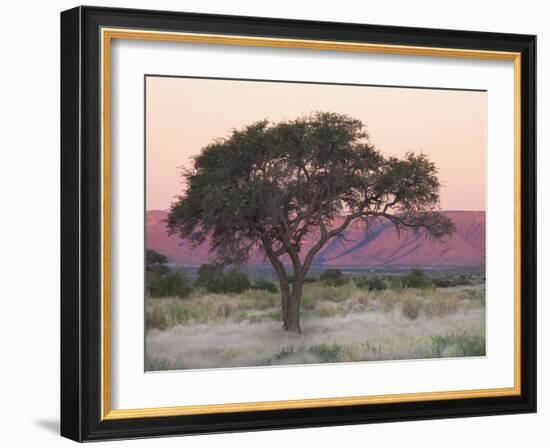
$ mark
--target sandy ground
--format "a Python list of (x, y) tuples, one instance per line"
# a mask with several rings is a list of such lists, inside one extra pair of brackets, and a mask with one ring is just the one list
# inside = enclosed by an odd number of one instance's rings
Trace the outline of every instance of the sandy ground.
[(282, 330), (280, 322), (271, 319), (258, 322), (251, 321), (177, 325), (166, 330), (150, 329), (146, 336), (147, 370), (157, 370), (232, 367), (266, 365), (404, 359), (414, 359), (436, 357), (464, 356), (463, 352), (452, 344), (436, 353), (433, 338), (466, 335), (484, 339), (485, 308), (465, 308), (441, 317), (430, 317), (421, 313), (416, 319), (408, 319), (397, 307), (389, 311), (376, 310), (324, 318), (310, 317), (302, 319), (302, 334), (293, 334)]

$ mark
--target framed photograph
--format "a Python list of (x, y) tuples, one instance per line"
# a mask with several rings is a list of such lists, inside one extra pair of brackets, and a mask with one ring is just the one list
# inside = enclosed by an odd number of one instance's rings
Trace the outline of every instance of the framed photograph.
[(62, 217), (61, 434), (78, 441), (536, 412), (535, 36), (88, 7), (79, 7), (61, 13), (61, 125)]

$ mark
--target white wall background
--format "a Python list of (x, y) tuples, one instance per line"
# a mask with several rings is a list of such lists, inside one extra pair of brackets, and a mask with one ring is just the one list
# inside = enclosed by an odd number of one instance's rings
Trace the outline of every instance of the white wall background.
[[(3, 446), (69, 446), (72, 442), (58, 437), (59, 391), (59, 65), (59, 12), (79, 4), (71, 1), (57, 0), (48, 2), (26, 1), (4, 3), (2, 9), (0, 91), (0, 249), (0, 270), (2, 280), (0, 318), (0, 441)], [(550, 181), (544, 174), (550, 167), (550, 159), (544, 152), (545, 125), (549, 122), (549, 91), (544, 84), (550, 57), (546, 40), (550, 35), (549, 12), (544, 1), (494, 1), (464, 0), (457, 2), (392, 0), (385, 2), (361, 1), (282, 0), (267, 2), (248, 0), (202, 0), (112, 1), (86, 2), (97, 5), (320, 20), (348, 21), (366, 23), (538, 34), (538, 43), (539, 289), (539, 413), (535, 415), (492, 417), (294, 430), (118, 442), (109, 446), (154, 447), (172, 446), (207, 447), (297, 446), (301, 445), (322, 446), (348, 445), (446, 447), (485, 446), (545, 446), (550, 438), (550, 396), (545, 379), (549, 356), (543, 356), (550, 334), (542, 325), (550, 316), (543, 302), (549, 290), (550, 272), (544, 255), (550, 253), (550, 238), (543, 230), (550, 222), (550, 205), (543, 206)]]

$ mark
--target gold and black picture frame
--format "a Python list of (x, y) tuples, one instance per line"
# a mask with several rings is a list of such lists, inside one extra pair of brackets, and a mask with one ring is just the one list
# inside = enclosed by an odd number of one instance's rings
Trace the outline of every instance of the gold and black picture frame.
[(61, 13), (61, 435), (79, 441), (306, 427), (536, 412), (536, 36), (526, 35), (90, 7), (78, 7)]

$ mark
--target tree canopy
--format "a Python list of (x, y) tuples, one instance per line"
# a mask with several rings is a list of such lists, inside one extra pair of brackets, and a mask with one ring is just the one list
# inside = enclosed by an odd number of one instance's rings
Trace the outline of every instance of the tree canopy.
[(146, 271), (165, 273), (168, 269), (167, 267), (168, 259), (165, 255), (156, 251), (152, 249), (146, 249)]
[[(438, 239), (455, 231), (452, 222), (438, 212), (440, 184), (436, 166), (423, 154), (408, 153), (402, 158), (383, 155), (370, 141), (361, 121), (346, 115), (327, 112), (318, 112), (311, 115), (277, 123), (266, 120), (256, 122), (210, 143), (195, 157), (193, 167), (183, 171), (186, 188), (172, 205), (167, 220), (169, 230), (200, 245), (208, 238), (220, 263), (242, 263), (248, 259), (253, 248), (261, 246), (279, 276), (283, 297), (288, 286), (284, 281), (287, 277), (281, 257), (288, 257), (298, 281), (293, 283), (293, 288), (300, 288), (296, 295), (301, 295), (300, 279), (304, 278), (319, 250), (330, 240), (341, 235), (353, 220), (364, 220), (367, 224), (374, 219), (388, 219), (398, 229), (409, 228)], [(304, 237), (314, 234), (317, 239), (305, 254), (301, 251)]]

